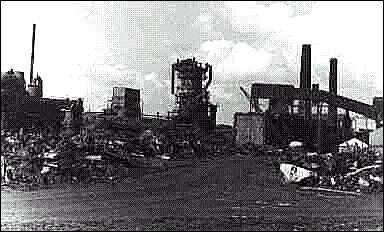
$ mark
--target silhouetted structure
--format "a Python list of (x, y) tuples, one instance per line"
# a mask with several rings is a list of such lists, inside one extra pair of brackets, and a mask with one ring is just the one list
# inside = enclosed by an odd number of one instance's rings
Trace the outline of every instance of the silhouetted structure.
[(140, 101), (140, 90), (123, 87), (114, 87), (113, 89), (113, 93), (111, 106), (112, 112), (119, 115), (119, 116), (131, 119), (135, 119), (137, 120), (141, 118)]
[(373, 106), (377, 114), (376, 120), (376, 124), (378, 128), (379, 127), (383, 125), (383, 97), (375, 97), (373, 100)]
[[(177, 60), (177, 63), (172, 64), (171, 81), (171, 93), (176, 95), (176, 111), (170, 112), (170, 116), (177, 121), (176, 124), (190, 125), (194, 128), (200, 129), (202, 131), (209, 131), (214, 129), (216, 124), (216, 114), (217, 106), (210, 103), (209, 100), (209, 93), (208, 88), (212, 81), (212, 66), (207, 63), (205, 65), (197, 62), (194, 57), (193, 59)], [(177, 80), (176, 93), (175, 90), (175, 81)]]
[[(300, 78), (300, 88), (307, 89), (311, 89), (311, 46), (308, 44), (304, 44), (302, 47), (301, 63)], [(307, 100), (304, 100), (303, 105), (304, 109), (304, 116), (306, 120), (310, 120), (311, 118), (311, 101)]]
[[(382, 105), (380, 109), (380, 98), (375, 98), (374, 105), (370, 105), (341, 96), (337, 95), (337, 59), (334, 58), (330, 59), (329, 87), (329, 91), (320, 90), (318, 84), (314, 84), (311, 90), (311, 70), (310, 45), (303, 45), (301, 60), (302, 60), (300, 74), (300, 88), (296, 88), (292, 85), (254, 83), (252, 86), (250, 103), (253, 109), (258, 109), (259, 99), (269, 99), (269, 108), (266, 113), (266, 140), (268, 144), (287, 145), (288, 141), (296, 140), (300, 140), (304, 142), (308, 149), (317, 149), (323, 152), (331, 152), (336, 151), (336, 146), (338, 142), (343, 141), (351, 135), (351, 119), (349, 115), (349, 111), (355, 112), (363, 115), (378, 122), (382, 119)], [(338, 117), (337, 112), (337, 108), (342, 108), (348, 111), (343, 117)], [(328, 103), (328, 114), (322, 114), (324, 103)], [(317, 113), (312, 113), (312, 105), (317, 107)], [(301, 102), (298, 106), (294, 104), (297, 99)], [(304, 109), (304, 113), (299, 109)], [(316, 115), (314, 119), (311, 116)]]
[(79, 131), (83, 108), (81, 99), (74, 100), (64, 99), (57, 99), (43, 98), (43, 79), (37, 74), (36, 78), (33, 78), (34, 52), (35, 36), (36, 25), (33, 23), (32, 48), (31, 59), (30, 82), (27, 89), (23, 72), (15, 71), (12, 68), (10, 71), (1, 73), (1, 129), (37, 128), (44, 129), (51, 128), (58, 132), (62, 126), (65, 116), (64, 109), (71, 111), (71, 129), (75, 131)]
[(234, 120), (235, 138), (237, 144), (265, 145), (265, 119), (263, 114), (259, 112), (250, 112), (244, 113), (240, 112), (236, 112), (234, 116)]

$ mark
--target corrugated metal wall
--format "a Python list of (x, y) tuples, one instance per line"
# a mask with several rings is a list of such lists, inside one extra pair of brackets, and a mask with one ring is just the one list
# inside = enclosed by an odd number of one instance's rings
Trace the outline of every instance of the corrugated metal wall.
[(256, 145), (263, 145), (265, 142), (265, 123), (263, 115), (251, 113), (252, 114), (236, 114), (235, 116), (236, 142), (239, 144), (246, 144), (248, 143)]

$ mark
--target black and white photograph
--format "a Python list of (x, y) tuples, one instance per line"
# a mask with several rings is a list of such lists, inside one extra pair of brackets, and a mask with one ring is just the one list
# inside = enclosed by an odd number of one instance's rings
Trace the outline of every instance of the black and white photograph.
[(383, 19), (384, 3), (380, 1), (1, 1), (1, 231), (307, 231), (383, 231)]

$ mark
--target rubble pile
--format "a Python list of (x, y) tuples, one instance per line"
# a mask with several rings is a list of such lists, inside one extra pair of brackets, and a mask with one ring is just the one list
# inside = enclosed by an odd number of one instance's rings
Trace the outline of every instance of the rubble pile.
[(95, 131), (95, 133), (84, 135), (79, 134), (71, 136), (66, 134), (56, 135), (44, 133), (35, 129), (27, 131), (2, 131), (1, 137), (2, 143), (1, 157), (2, 179), (2, 185), (20, 185), (24, 184), (37, 186), (58, 183), (86, 183), (98, 181), (119, 181), (122, 177), (126, 177), (132, 168), (141, 168), (147, 171), (162, 171), (168, 168), (169, 160), (176, 160), (183, 161), (198, 159), (226, 159), (246, 157), (250, 154), (251, 147), (238, 147), (228, 143), (224, 143), (220, 140), (214, 143), (212, 137), (200, 137), (193, 135), (174, 138), (163, 133), (158, 133), (148, 129), (131, 136), (120, 136), (115, 133), (106, 133), (106, 131)]
[(279, 164), (280, 169), (285, 183), (296, 183), (302, 186), (336, 190), (339, 191), (362, 192), (383, 192), (383, 154), (367, 151), (330, 153), (324, 154), (286, 151), (281, 154)]
[(27, 133), (13, 133), (3, 131), (1, 137), (1, 171), (2, 185), (45, 185), (57, 183), (76, 183), (102, 181), (115, 181), (126, 176), (129, 168), (142, 167), (151, 171), (155, 170), (164, 170), (166, 167), (165, 161), (171, 157), (159, 153), (152, 143), (147, 143), (137, 140), (124, 141), (117, 138), (109, 138), (100, 135), (92, 136), (82, 136), (78, 135), (71, 137), (63, 137), (31, 132)]

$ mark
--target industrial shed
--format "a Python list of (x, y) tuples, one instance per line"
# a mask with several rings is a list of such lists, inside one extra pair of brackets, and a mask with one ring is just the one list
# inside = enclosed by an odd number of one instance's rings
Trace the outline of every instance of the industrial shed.
[(244, 113), (237, 112), (235, 115), (234, 126), (236, 133), (236, 144), (244, 144), (263, 145), (265, 142), (265, 127), (264, 114), (252, 112), (248, 113)]
[(383, 153), (383, 127), (381, 127), (377, 129), (369, 134), (369, 143), (370, 147), (376, 151)]

